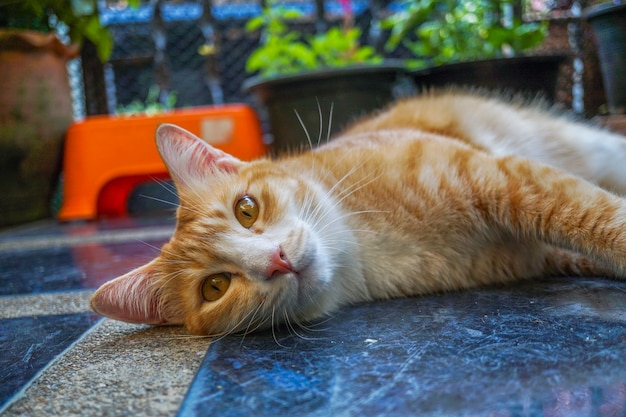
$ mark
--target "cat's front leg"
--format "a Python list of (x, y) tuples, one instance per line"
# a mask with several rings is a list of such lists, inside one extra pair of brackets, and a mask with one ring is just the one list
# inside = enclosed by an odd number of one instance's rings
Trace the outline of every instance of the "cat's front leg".
[(618, 277), (626, 277), (626, 204), (624, 200), (586, 181), (552, 167), (517, 157), (496, 158), (492, 163), (497, 167), (497, 171), (476, 195), (476, 206), (482, 210), (484, 215), (523, 239), (535, 239), (585, 255), (597, 261), (599, 265), (607, 267), (606, 274)]

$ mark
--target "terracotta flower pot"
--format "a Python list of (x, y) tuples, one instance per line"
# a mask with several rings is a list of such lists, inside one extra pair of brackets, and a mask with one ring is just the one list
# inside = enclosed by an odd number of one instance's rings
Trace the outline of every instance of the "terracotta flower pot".
[(0, 201), (0, 226), (15, 224), (50, 216), (50, 199), (61, 168), (61, 161), (64, 133), (72, 121), (72, 105), (68, 76), (66, 67), (68, 60), (76, 56), (78, 51), (76, 47), (64, 45), (55, 35), (30, 31), (0, 30), (0, 79), (2, 83), (0, 90), (0, 187), (2, 194)]

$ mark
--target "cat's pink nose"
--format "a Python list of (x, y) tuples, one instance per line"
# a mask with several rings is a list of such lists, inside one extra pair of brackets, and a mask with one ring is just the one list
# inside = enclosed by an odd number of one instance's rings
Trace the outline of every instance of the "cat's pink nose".
[(271, 257), (270, 264), (266, 272), (267, 279), (283, 274), (294, 272), (293, 268), (291, 264), (284, 253), (281, 247), (278, 247), (274, 252)]

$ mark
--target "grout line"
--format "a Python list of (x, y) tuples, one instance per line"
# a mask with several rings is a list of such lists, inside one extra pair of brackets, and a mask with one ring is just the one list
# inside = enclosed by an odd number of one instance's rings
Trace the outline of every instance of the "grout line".
[(0, 415), (16, 402), (25, 396), (26, 390), (45, 372), (58, 361), (65, 356), (66, 353), (73, 349), (76, 345), (84, 340), (90, 332), (91, 333), (96, 328), (102, 324), (106, 319), (101, 318), (85, 331), (73, 342), (65, 349), (53, 358), (44, 366), (29, 380), (11, 397), (6, 402), (4, 405), (0, 405)]
[(86, 415), (100, 415), (146, 417), (176, 415), (211, 343), (210, 338), (190, 336), (181, 326), (156, 327), (130, 324), (106, 319), (98, 322), (84, 333), (75, 343), (34, 378), (3, 410), (7, 417), (17, 417), (27, 415), (45, 415), (71, 417), (82, 417)]
[(0, 319), (5, 319), (49, 315), (69, 314), (91, 312), (89, 305), (89, 300), (94, 290), (80, 290), (76, 291), (37, 294), (17, 295), (8, 295), (0, 297)]
[(167, 226), (165, 227), (154, 227), (128, 230), (108, 231), (99, 231), (91, 235), (79, 235), (71, 236), (67, 235), (40, 237), (35, 237), (13, 238), (10, 240), (0, 240), (0, 252), (19, 250), (27, 250), (46, 249), (64, 247), (70, 247), (87, 244), (108, 244), (139, 240), (162, 239), (169, 238), (173, 234), (174, 226)]

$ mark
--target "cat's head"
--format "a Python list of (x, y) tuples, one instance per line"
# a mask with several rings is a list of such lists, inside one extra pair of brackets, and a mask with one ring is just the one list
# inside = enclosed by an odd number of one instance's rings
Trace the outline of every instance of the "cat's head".
[(268, 160), (244, 162), (213, 147), (180, 128), (170, 125), (161, 125), (156, 133), (158, 149), (176, 185), (180, 200), (175, 233), (155, 260), (104, 285), (92, 296), (91, 307), (100, 314), (128, 322), (154, 324), (185, 324), (191, 333), (212, 335), (249, 331), (283, 322), (301, 322), (321, 316), (342, 303), (341, 290), (332, 280), (338, 269), (350, 265), (351, 232), (337, 219), (341, 217), (336, 204), (316, 182), (306, 174), (295, 175), (282, 165)]

